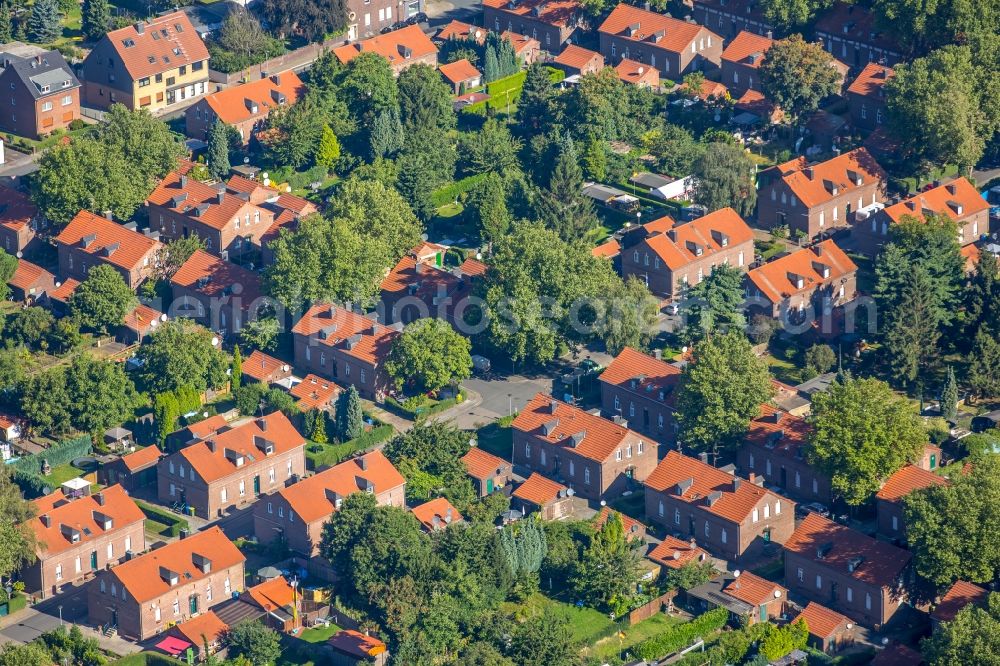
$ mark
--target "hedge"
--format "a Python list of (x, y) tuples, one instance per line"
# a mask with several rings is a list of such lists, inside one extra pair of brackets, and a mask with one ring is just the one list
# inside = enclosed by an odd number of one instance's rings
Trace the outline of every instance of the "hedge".
[(39, 453), (28, 455), (10, 464), (15, 469), (31, 475), (40, 475), (42, 468), (42, 460), (47, 461), (52, 468), (70, 463), (76, 458), (91, 454), (93, 450), (91, 439), (89, 435), (82, 435), (75, 438), (62, 441)]
[(697, 639), (702, 638), (724, 627), (728, 621), (729, 613), (725, 608), (716, 608), (701, 615), (687, 623), (673, 626), (662, 633), (644, 641), (635, 646), (634, 651), (641, 658), (647, 661), (654, 661), (687, 647)]
[(434, 191), (431, 195), (431, 201), (432, 205), (438, 208), (456, 201), (460, 195), (470, 190), (481, 181), (485, 178), (487, 174), (475, 174), (454, 182)]
[(356, 452), (366, 450), (391, 438), (394, 433), (394, 429), (389, 423), (374, 427), (353, 440), (339, 444), (328, 444), (323, 446), (321, 451), (315, 452), (309, 450), (310, 446), (307, 446), (306, 459), (312, 465), (312, 470), (317, 470), (321, 467), (334, 465)]
[(45, 488), (52, 488), (49, 483), (43, 476), (14, 469), (11, 478), (28, 500), (45, 495)]
[(25, 608), (27, 604), (27, 599), (25, 595), (16, 593), (9, 599), (8, 606), (8, 612), (12, 614)]
[(188, 521), (175, 515), (170, 512), (140, 500), (135, 500), (137, 505), (149, 519), (163, 524), (167, 526), (166, 534), (171, 537), (175, 537), (179, 536), (181, 530), (190, 530)]

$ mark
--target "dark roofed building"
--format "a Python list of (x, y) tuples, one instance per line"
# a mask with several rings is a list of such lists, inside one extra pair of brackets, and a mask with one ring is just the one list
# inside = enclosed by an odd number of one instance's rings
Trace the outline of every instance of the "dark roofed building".
[(80, 119), (80, 84), (68, 63), (57, 50), (44, 51), (31, 55), (20, 55), (0, 49), (0, 95), (9, 99), (9, 108), (0, 114), (0, 130), (33, 139), (60, 129), (66, 129), (72, 121)]

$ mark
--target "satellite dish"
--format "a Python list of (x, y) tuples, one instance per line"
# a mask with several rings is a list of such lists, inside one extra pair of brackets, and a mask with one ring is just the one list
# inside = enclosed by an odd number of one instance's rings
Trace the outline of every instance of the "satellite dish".
[(600, 505), (603, 507), (607, 505), (606, 501), (602, 499), (600, 503)]
[(575, 495), (575, 491), (571, 488), (567, 490), (567, 495), (571, 497)]
[(776, 599), (781, 597), (781, 592), (779, 589), (775, 589), (773, 594)]
[(217, 336), (213, 336), (211, 340), (211, 345), (214, 346), (218, 346), (220, 341), (218, 337)]
[(19, 251), (16, 253), (16, 257), (19, 259), (23, 258), (23, 252)]
[(733, 574), (734, 578), (738, 578), (741, 574), (741, 571), (737, 569), (738, 570), (734, 570)]

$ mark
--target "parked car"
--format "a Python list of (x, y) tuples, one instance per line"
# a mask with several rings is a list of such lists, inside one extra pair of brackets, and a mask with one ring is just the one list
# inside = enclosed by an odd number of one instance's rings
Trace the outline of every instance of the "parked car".
[(480, 355), (472, 355), (471, 358), (474, 371), (481, 374), (489, 372), (491, 368), (491, 363), (489, 359)]
[(797, 508), (800, 514), (804, 516), (810, 513), (816, 513), (823, 517), (828, 518), (830, 513), (826, 506), (817, 502), (797, 506)]

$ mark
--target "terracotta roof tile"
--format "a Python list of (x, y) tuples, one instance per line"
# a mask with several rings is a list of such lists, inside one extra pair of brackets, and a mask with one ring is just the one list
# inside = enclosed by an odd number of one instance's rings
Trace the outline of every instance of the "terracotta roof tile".
[(755, 54), (762, 56), (774, 45), (772, 39), (746, 31), (741, 31), (726, 47), (722, 54), (722, 60), (743, 64), (755, 68), (759, 68), (765, 58), (759, 56), (755, 61), (751, 61), (751, 56)]
[(511, 463), (501, 458), (487, 452), (477, 446), (473, 446), (461, 459), (466, 467), (468, 475), (478, 479), (485, 479), (498, 475), (498, 470), (510, 468)]
[(610, 259), (620, 254), (621, 248), (620, 244), (616, 239), (611, 239), (600, 245), (592, 248), (591, 252), (593, 256), (597, 257)]
[(750, 422), (749, 429), (744, 438), (747, 442), (772, 450), (776, 453), (791, 458), (799, 457), (804, 451), (803, 447), (807, 444), (808, 437), (812, 429), (804, 418), (790, 414), (767, 403), (763, 403), (760, 408), (760, 415)]
[(636, 85), (643, 84), (653, 86), (659, 86), (659, 73), (655, 68), (633, 60), (623, 58), (615, 68), (616, 73), (623, 82), (630, 83)]
[(960, 580), (955, 582), (930, 614), (931, 618), (937, 621), (944, 622), (953, 621), (959, 612), (968, 605), (977, 605), (982, 606), (986, 604), (989, 594), (988, 590), (967, 581)]
[[(178, 580), (189, 583), (207, 578), (212, 573), (203, 573), (202, 569), (195, 565), (193, 555), (199, 555), (211, 560), (211, 572), (218, 572), (244, 562), (246, 558), (229, 539), (217, 525), (183, 539), (171, 543), (126, 562), (122, 562), (110, 570), (111, 575), (116, 576), (137, 602), (143, 603), (156, 599), (170, 592), (171, 584), (161, 576), (161, 570), (165, 569), (177, 574)], [(242, 580), (233, 581), (234, 589), (242, 586)]]
[(858, 95), (880, 99), (884, 98), (884, 84), (895, 75), (893, 69), (877, 63), (872, 62), (867, 65), (853, 82), (848, 86), (848, 92)]
[(374, 636), (366, 635), (354, 630), (342, 630), (328, 640), (328, 644), (337, 651), (359, 657), (365, 657), (376, 656), (386, 651), (386, 644)]
[[(783, 546), (788, 551), (793, 552), (822, 566), (837, 570), (842, 575), (852, 577), (863, 582), (884, 587), (891, 587), (910, 561), (911, 555), (908, 551), (874, 539), (858, 531), (834, 522), (815, 513), (809, 513)], [(849, 563), (856, 557), (864, 558), (852, 573), (849, 569)], [(821, 550), (825, 550), (822, 559), (818, 558)]]
[(556, 64), (565, 66), (579, 70), (586, 68), (594, 63), (598, 69), (603, 68), (605, 63), (603, 56), (599, 53), (592, 51), (571, 43), (566, 45), (562, 51), (552, 62)]
[[(828, 239), (816, 245), (800, 249), (749, 271), (746, 277), (773, 303), (778, 303), (793, 295), (836, 283), (857, 270), (857, 266), (837, 245), (834, 240)], [(801, 278), (801, 287), (797, 284)]]
[(106, 38), (117, 53), (132, 79), (136, 80), (197, 62), (208, 61), (209, 55), (208, 49), (184, 12), (178, 11), (153, 18), (140, 24), (143, 31), (139, 34), (134, 24), (108, 33)]
[(80, 281), (72, 278), (68, 278), (58, 286), (53, 291), (48, 294), (48, 297), (53, 300), (59, 301), (64, 303), (68, 303), (69, 299), (76, 288), (80, 285)]
[(887, 501), (897, 501), (914, 491), (937, 485), (948, 485), (948, 480), (943, 477), (914, 465), (908, 464), (898, 470), (888, 478), (876, 495), (877, 498)]
[(266, 611), (271, 611), (291, 607), (294, 602), (294, 590), (284, 576), (279, 576), (247, 589), (247, 594), (262, 608)]
[[(270, 226), (273, 221), (273, 213), (251, 203), (227, 187), (219, 188), (206, 184), (173, 171), (161, 181), (147, 199), (148, 204), (160, 206), (196, 220), (200, 223), (219, 230), (226, 228), (239, 215), (245, 215), (247, 209), (261, 210), (261, 218), (259, 224)], [(220, 204), (219, 194), (223, 196)]]
[(6, 186), (0, 186), (0, 225), (15, 231), (19, 231), (29, 224), (38, 214), (38, 209), (27, 195)]
[[(26, 522), (36, 537), (40, 549), (39, 555), (46, 558), (74, 547), (78, 544), (99, 539), (106, 533), (115, 531), (145, 519), (144, 514), (121, 486), (115, 484), (98, 493), (71, 500), (66, 498), (61, 490), (34, 500), (38, 515)], [(112, 519), (111, 527), (106, 530), (95, 518), (98, 513)], [(64, 527), (75, 531), (75, 542), (63, 532)], [(48, 527), (42, 522), (46, 515), (49, 522)], [(98, 500), (98, 494), (103, 495), (103, 505)]]
[(310, 373), (302, 381), (291, 388), (289, 392), (293, 397), (297, 398), (299, 407), (304, 411), (312, 409), (322, 409), (331, 404), (342, 389), (339, 385), (332, 381)]
[(481, 45), (485, 40), (487, 31), (483, 28), (456, 20), (452, 20), (451, 22), (441, 28), (434, 38), (440, 40), (457, 39), (461, 40), (472, 39)]
[(160, 459), (163, 453), (157, 446), (153, 445), (138, 450), (132, 453), (122, 456), (121, 460), (129, 471), (135, 472), (154, 464)]
[(144, 336), (156, 327), (158, 323), (164, 320), (165, 315), (161, 312), (147, 305), (140, 303), (128, 313), (124, 317), (123, 325), (127, 328), (141, 336)]
[(243, 310), (247, 311), (262, 294), (261, 279), (258, 274), (199, 249), (195, 251), (170, 279), (171, 286), (189, 289), (207, 297), (231, 300), (233, 296), (238, 296)]
[[(458, 288), (461, 278), (450, 271), (436, 266), (432, 258), (420, 257), (412, 251), (398, 261), (380, 285), (381, 291), (390, 294), (434, 297), (440, 293), (449, 293)], [(418, 288), (415, 293), (409, 292), (412, 285)]]
[[(705, 102), (712, 98), (725, 98), (729, 93), (728, 88), (722, 83), (705, 79), (701, 82), (697, 97)], [(687, 89), (687, 84), (681, 84), (680, 88)]]
[(898, 52), (899, 46), (893, 39), (878, 29), (875, 15), (873, 11), (857, 3), (836, 2), (827, 12), (818, 17), (815, 23), (815, 33), (823, 32), (835, 35), (846, 41), (872, 45), (892, 51)]
[(516, 55), (521, 56), (525, 50), (533, 49), (540, 49), (540, 43), (537, 39), (507, 30), (501, 34), (501, 38), (510, 41), (513, 46)]
[(965, 272), (970, 273), (975, 272), (980, 260), (982, 252), (976, 244), (968, 244), (961, 248), (960, 253), (965, 259)]
[(229, 627), (213, 611), (210, 610), (177, 625), (174, 629), (181, 634), (196, 647), (200, 648), (206, 639), (210, 645), (220, 642)]
[(482, 76), (479, 70), (467, 59), (464, 58), (459, 60), (439, 66), (439, 70), (444, 77), (453, 84), (458, 84), (472, 80)]
[[(294, 105), (306, 91), (301, 80), (294, 71), (290, 70), (280, 74), (256, 80), (207, 95), (204, 100), (221, 121), (228, 124), (233, 124), (257, 118), (264, 118), (275, 108)], [(256, 113), (251, 109), (254, 105), (257, 109)], [(283, 98), (283, 102), (278, 101)]]
[(944, 215), (954, 221), (988, 210), (989, 204), (969, 181), (960, 177), (950, 182), (917, 194), (910, 198), (885, 208), (884, 213), (897, 223), (905, 216), (915, 217), (920, 220), (924, 219), (924, 211), (927, 210)]
[(469, 257), (461, 264), (460, 269), (463, 275), (471, 277), (481, 277), (487, 272), (488, 268), (486, 264), (476, 259)]
[[(739, 478), (739, 487), (734, 489), (737, 477), (707, 464), (674, 451), (670, 451), (645, 481), (646, 487), (660, 492), (664, 492), (675, 498), (691, 504), (698, 503), (704, 510), (730, 521), (738, 523), (746, 519), (761, 500), (766, 497), (772, 503), (782, 500), (785, 511), (794, 511), (794, 503), (748, 481)], [(707, 503), (710, 493), (720, 493), (712, 505)], [(682, 491), (678, 486), (690, 480), (692, 484)]]
[(760, 92), (752, 89), (748, 89), (733, 103), (738, 110), (749, 112), (768, 119), (772, 122), (779, 122), (784, 116), (784, 112)]
[(582, 4), (577, 0), (519, 0), (516, 4), (506, 0), (483, 0), (483, 6), (504, 11), (506, 13), (518, 16), (530, 16), (533, 20), (555, 26), (564, 27), (575, 21), (582, 12)]
[(681, 374), (681, 370), (675, 366), (626, 346), (599, 376), (600, 381), (645, 395), (649, 399), (660, 399), (660, 392), (663, 391), (663, 402), (671, 405), (674, 399), (673, 393)]
[(703, 549), (690, 542), (667, 535), (646, 557), (664, 566), (673, 569), (679, 569), (690, 562), (703, 562), (709, 560), (709, 554)]
[(221, 414), (215, 414), (205, 419), (191, 424), (185, 428), (194, 438), (205, 438), (217, 432), (228, 424), (225, 417)]
[(869, 666), (921, 666), (926, 663), (923, 658), (920, 652), (908, 646), (901, 643), (897, 643), (878, 652), (871, 662)]
[(622, 523), (626, 540), (630, 540), (640, 538), (647, 531), (647, 527), (639, 521), (618, 511), (613, 510), (606, 506), (602, 506), (600, 513), (595, 517), (595, 527), (600, 528), (604, 526), (613, 513), (617, 515)]
[(793, 623), (801, 619), (805, 619), (810, 634), (825, 640), (833, 636), (852, 622), (849, 618), (815, 602), (810, 601), (800, 614), (794, 619)]
[[(726, 585), (723, 590), (727, 595), (755, 606), (758, 606), (783, 596), (787, 596), (787, 590), (782, 586), (767, 580), (747, 571), (745, 571)], [(774, 596), (776, 591), (780, 593), (778, 597)]]
[[(778, 171), (780, 176), (795, 195), (809, 208), (828, 202), (834, 198), (878, 181), (885, 181), (887, 175), (865, 148), (858, 148), (820, 163), (809, 166), (802, 157), (771, 168)], [(834, 195), (830, 188), (835, 188), (838, 194)], [(856, 177), (861, 178), (861, 184), (857, 182)]]
[[(60, 233), (55, 239), (56, 243), (73, 246), (104, 261), (130, 271), (139, 267), (145, 258), (163, 246), (160, 242), (88, 211), (81, 210)], [(84, 247), (83, 240), (92, 236), (96, 237)]]
[(547, 478), (534, 471), (513, 493), (514, 497), (530, 502), (540, 507), (565, 495), (568, 489), (562, 484)]
[(445, 497), (438, 497), (412, 508), (411, 512), (424, 528), (431, 531), (443, 529), (449, 525), (461, 522), (465, 519)]
[[(418, 25), (411, 25), (394, 31), (373, 37), (363, 41), (335, 48), (333, 52), (342, 63), (347, 63), (362, 52), (374, 52), (384, 57), (394, 66), (429, 55), (437, 53), (438, 49)], [(409, 56), (404, 55), (409, 50)]]
[[(652, 446), (656, 446), (655, 442), (611, 421), (555, 399), (539, 392), (522, 410), (514, 420), (512, 426), (515, 430), (532, 435), (553, 444), (572, 448), (573, 452), (585, 458), (601, 463), (608, 461), (629, 435), (648, 441)], [(544, 428), (553, 421), (555, 425), (547, 435)], [(573, 442), (574, 437), (581, 434), (583, 438)]]
[[(727, 207), (692, 221), (674, 226), (665, 233), (651, 235), (644, 241), (671, 270), (676, 271), (697, 260), (701, 260), (728, 247), (751, 241), (753, 237), (753, 232), (743, 219), (731, 208)], [(696, 253), (699, 248), (703, 252), (700, 256)]]
[(723, 40), (720, 36), (695, 23), (691, 23), (622, 3), (620, 3), (598, 28), (598, 32), (617, 36), (632, 41), (646, 43), (662, 49), (678, 53), (686, 49), (704, 30), (721, 44)]
[(405, 485), (406, 481), (381, 451), (376, 450), (358, 457), (350, 459), (278, 491), (304, 522), (308, 523), (327, 518), (336, 510), (334, 500), (337, 494), (341, 500), (351, 494), (363, 491), (360, 482), (371, 483), (375, 496)]
[(243, 361), (242, 368), (242, 373), (260, 382), (269, 383), (274, 375), (279, 374), (284, 374), (287, 365), (282, 361), (258, 350), (254, 350), (252, 354)]
[(46, 280), (50, 282), (54, 282), (54, 276), (46, 270), (34, 264), (23, 259), (19, 259), (14, 272), (7, 284), (26, 292), (36, 285), (41, 280)]
[(293, 333), (316, 338), (319, 343), (332, 347), (339, 347), (345, 353), (378, 366), (387, 357), (392, 341), (400, 333), (393, 328), (378, 324), (368, 318), (340, 307), (321, 303), (313, 306), (293, 327)]

